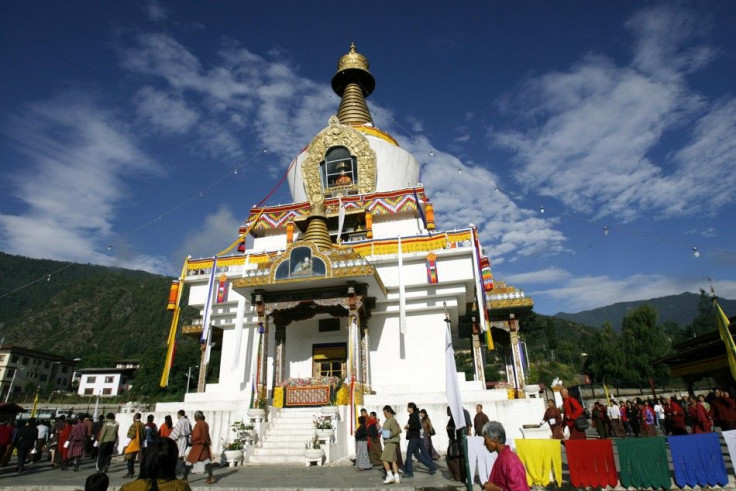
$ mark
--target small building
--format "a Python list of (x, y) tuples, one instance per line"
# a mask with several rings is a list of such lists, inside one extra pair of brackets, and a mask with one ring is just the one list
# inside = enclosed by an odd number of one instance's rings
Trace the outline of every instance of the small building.
[(140, 364), (139, 362), (130, 360), (116, 362), (116, 367), (90, 368), (81, 369), (77, 371), (79, 378), (78, 394), (87, 396), (98, 395), (102, 397), (110, 397), (122, 395), (132, 387), (131, 382), (136, 371)]
[(30, 381), (36, 388), (47, 389), (51, 391), (68, 389), (71, 383), (75, 360), (65, 358), (35, 350), (3, 343), (0, 347), (0, 397), (4, 401), (20, 394)]

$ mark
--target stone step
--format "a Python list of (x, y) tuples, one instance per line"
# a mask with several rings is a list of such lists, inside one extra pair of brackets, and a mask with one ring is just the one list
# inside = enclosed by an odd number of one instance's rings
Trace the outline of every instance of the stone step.
[(272, 455), (256, 456), (254, 455), (249, 458), (248, 462), (244, 463), (244, 465), (269, 465), (292, 464), (304, 465), (305, 460), (303, 455), (296, 456), (292, 455), (280, 455), (274, 454)]
[(265, 449), (269, 450), (273, 450), (285, 448), (304, 448), (304, 446), (307, 442), (307, 440), (302, 441), (290, 441), (268, 442), (267, 447), (264, 441), (264, 446), (259, 449), (263, 450)]
[(279, 420), (272, 423), (271, 429), (295, 429), (304, 428), (314, 430), (314, 426), (312, 421), (298, 421), (300, 420), (284, 421)]
[(302, 456), (305, 449), (303, 444), (299, 446), (290, 448), (279, 448), (275, 449), (257, 448), (253, 450), (253, 456), (285, 455), (295, 455)]
[(303, 433), (281, 434), (269, 434), (265, 436), (263, 440), (264, 444), (267, 442), (285, 442), (294, 441), (311, 440), (314, 436), (314, 432), (310, 432), (308, 433)]

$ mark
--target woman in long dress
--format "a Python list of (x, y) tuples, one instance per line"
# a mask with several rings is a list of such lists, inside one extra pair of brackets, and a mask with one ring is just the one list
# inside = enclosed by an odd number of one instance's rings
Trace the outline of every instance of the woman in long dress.
[(545, 412), (542, 421), (548, 423), (551, 430), (553, 439), (564, 440), (564, 432), (562, 422), (562, 415), (560, 410), (556, 407), (554, 399), (548, 399), (548, 407)]
[(365, 417), (361, 415), (358, 419), (359, 424), (355, 432), (356, 448), (356, 467), (358, 471), (368, 470), (372, 468), (372, 465), (370, 461), (368, 450), (368, 437)]
[(381, 456), (382, 452), (381, 435), (381, 426), (379, 421), (375, 412), (371, 412), (367, 424), (368, 450), (370, 461), (373, 466), (382, 466)]
[(201, 410), (194, 413), (195, 424), (191, 434), (191, 448), (186, 460), (186, 465), (184, 471), (183, 479), (188, 482), (188, 475), (193, 465), (198, 462), (203, 462), (205, 465), (205, 470), (208, 475), (207, 484), (212, 484), (216, 482), (212, 469), (211, 439), (209, 432), (209, 427)]
[(66, 455), (66, 458), (62, 467), (62, 470), (66, 470), (68, 465), (72, 460), (74, 463), (74, 471), (78, 471), (79, 467), (80, 461), (84, 453), (84, 446), (87, 430), (85, 423), (80, 419), (76, 419), (71, 427), (71, 430), (68, 437), (69, 444)]
[(401, 429), (398, 423), (394, 417), (395, 411), (387, 404), (383, 409), (385, 420), (383, 427), (384, 447), (381, 457), (386, 474), (383, 484), (400, 483), (400, 477), (398, 471), (398, 466), (396, 461), (397, 449), (400, 439)]
[(439, 455), (433, 447), (432, 438), (436, 433), (425, 409), (421, 409), (420, 412), (420, 418), (422, 426), (423, 432), (423, 440), (426, 452), (432, 460), (437, 460), (441, 457)]

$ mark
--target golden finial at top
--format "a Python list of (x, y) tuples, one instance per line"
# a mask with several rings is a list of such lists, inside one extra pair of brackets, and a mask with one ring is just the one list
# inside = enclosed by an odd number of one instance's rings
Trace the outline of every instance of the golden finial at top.
[(367, 72), (369, 69), (369, 63), (366, 57), (358, 52), (354, 43), (352, 42), (348, 53), (342, 56), (339, 60), (337, 66), (339, 72), (347, 69), (359, 69)]

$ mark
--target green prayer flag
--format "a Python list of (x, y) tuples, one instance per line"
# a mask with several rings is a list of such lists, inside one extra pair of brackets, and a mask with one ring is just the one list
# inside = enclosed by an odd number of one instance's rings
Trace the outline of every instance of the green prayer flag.
[(666, 447), (666, 439), (662, 437), (649, 437), (645, 438), (616, 439), (615, 443), (618, 450), (620, 466), (619, 476), (621, 485), (625, 487), (648, 488), (646, 487), (670, 489), (672, 482), (668, 462)]

